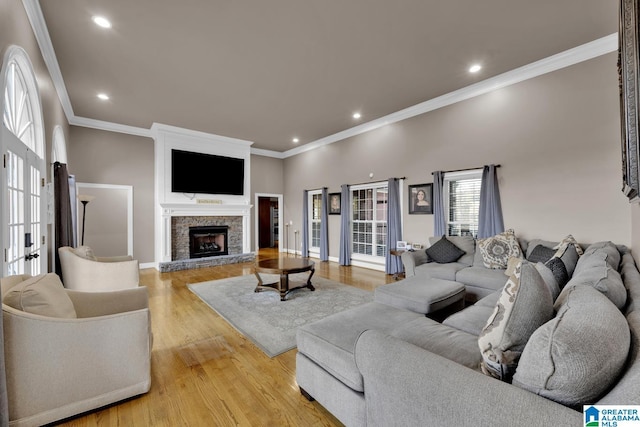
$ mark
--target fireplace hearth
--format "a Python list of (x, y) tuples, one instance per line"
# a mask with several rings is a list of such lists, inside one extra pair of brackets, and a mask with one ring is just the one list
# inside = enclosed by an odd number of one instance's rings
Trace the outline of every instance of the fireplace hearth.
[(199, 226), (195, 227), (189, 227), (189, 250), (190, 258), (198, 258), (215, 256), (228, 255), (228, 226)]

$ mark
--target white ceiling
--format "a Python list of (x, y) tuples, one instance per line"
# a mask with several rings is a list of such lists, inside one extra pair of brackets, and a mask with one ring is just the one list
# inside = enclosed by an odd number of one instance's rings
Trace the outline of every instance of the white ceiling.
[[(503, 83), (521, 80), (533, 63), (599, 39), (601, 54), (615, 49), (618, 23), (618, 1), (609, 0), (459, 0), (446, 2), (430, 0), (351, 0), (345, 1), (265, 0), (23, 0), (30, 16), (70, 122), (101, 128), (115, 127), (134, 134), (144, 134), (154, 122), (255, 142), (251, 148), (279, 153), (294, 152), (309, 143), (332, 142), (399, 117), (426, 111), (423, 107), (447, 94), (474, 93)], [(114, 26), (108, 30), (97, 27), (90, 19), (94, 14), (108, 17)], [(484, 67), (477, 75), (466, 71), (475, 62)], [(96, 98), (98, 92), (108, 93), (111, 98), (105, 102)], [(363, 114), (359, 121), (350, 117), (355, 110)]]

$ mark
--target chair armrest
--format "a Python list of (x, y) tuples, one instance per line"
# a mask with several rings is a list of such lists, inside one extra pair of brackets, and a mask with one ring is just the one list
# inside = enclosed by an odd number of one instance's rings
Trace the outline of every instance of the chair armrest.
[(519, 425), (529, 425), (532, 419), (539, 425), (579, 425), (583, 421), (581, 413), (542, 397), (463, 366), (409, 343), (375, 330), (369, 330), (362, 333), (357, 342), (355, 350), (356, 363), (364, 378), (367, 413), (367, 425), (378, 426), (401, 425), (413, 425), (498, 426), (511, 427)]
[(121, 290), (98, 292), (91, 292), (71, 290), (67, 289), (66, 291), (73, 303), (78, 318), (84, 318), (102, 316), (144, 309), (148, 309), (148, 289), (144, 286)]
[(51, 421), (51, 413), (65, 417), (148, 391), (151, 379), (150, 372), (151, 341), (149, 311), (145, 309), (95, 318), (73, 319), (50, 318), (23, 312), (3, 305), (4, 341), (9, 404), (12, 419), (43, 416), (29, 420), (32, 425), (39, 425)]
[(73, 255), (72, 262), (66, 266), (69, 268), (63, 268), (63, 282), (66, 288), (75, 290), (94, 291), (101, 291), (132, 288), (139, 286), (139, 265), (138, 260), (121, 261), (113, 262), (100, 262), (86, 259)]
[(405, 272), (405, 277), (415, 276), (415, 267), (422, 264), (429, 262), (428, 256), (424, 250), (418, 250), (414, 251), (405, 251), (401, 256)]

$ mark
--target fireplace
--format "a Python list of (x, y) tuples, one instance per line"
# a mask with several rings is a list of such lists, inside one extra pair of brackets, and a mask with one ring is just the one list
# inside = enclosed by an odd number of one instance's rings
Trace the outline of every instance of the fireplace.
[(198, 258), (215, 256), (228, 255), (228, 226), (199, 226), (195, 227), (189, 227), (189, 250), (190, 258)]

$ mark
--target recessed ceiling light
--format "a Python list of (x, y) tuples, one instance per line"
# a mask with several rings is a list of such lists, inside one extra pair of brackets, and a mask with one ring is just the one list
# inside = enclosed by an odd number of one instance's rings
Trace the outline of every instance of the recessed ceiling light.
[(477, 64), (473, 64), (469, 69), (469, 72), (474, 73), (475, 73), (481, 70), (482, 69), (481, 65)]
[(106, 100), (105, 101), (110, 99), (108, 95), (104, 93), (100, 93), (96, 95), (98, 96), (97, 97), (102, 100)]
[(297, 138), (293, 138), (293, 143), (298, 143), (299, 141), (299, 139)]
[(97, 25), (103, 28), (111, 28), (111, 24), (109, 20), (101, 16), (93, 16), (92, 19), (96, 25)]
[(361, 118), (361, 113), (357, 112), (356, 112), (351, 116), (355, 119), (357, 119)]

